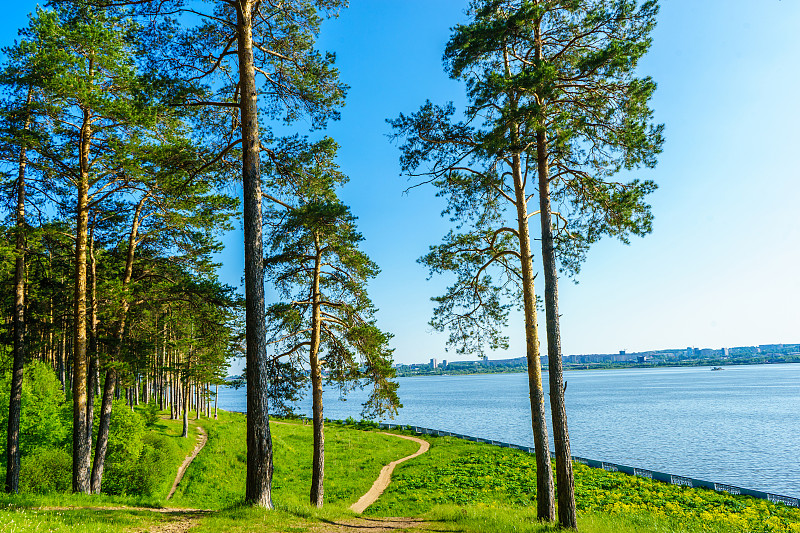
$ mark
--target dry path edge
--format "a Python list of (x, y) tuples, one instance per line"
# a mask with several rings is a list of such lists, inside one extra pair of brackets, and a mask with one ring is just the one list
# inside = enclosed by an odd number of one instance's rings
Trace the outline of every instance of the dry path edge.
[(186, 470), (205, 445), (207, 441), (207, 433), (199, 424), (197, 427), (199, 433), (198, 437), (198, 441), (194, 449), (191, 454), (187, 456), (179, 468), (175, 480), (166, 499), (171, 499), (184, 475)]
[(391, 480), (391, 474), (396, 466), (406, 461), (416, 457), (428, 451), (430, 444), (426, 441), (422, 439), (414, 437), (383, 432), (382, 434), (404, 439), (418, 443), (420, 447), (415, 453), (389, 463), (382, 468), (378, 477), (368, 492), (363, 495), (359, 500), (349, 508), (356, 513), (363, 513), (370, 505), (376, 501), (388, 486)]

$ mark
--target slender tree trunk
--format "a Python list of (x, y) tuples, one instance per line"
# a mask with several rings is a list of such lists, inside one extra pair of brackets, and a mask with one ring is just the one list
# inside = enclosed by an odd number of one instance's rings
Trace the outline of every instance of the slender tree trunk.
[[(540, 520), (554, 521), (555, 517), (554, 489), (548, 437), (541, 366), (535, 291), (527, 207), (526, 179), (523, 175), (520, 153), (516, 151), (512, 157), (512, 174), (515, 192), (515, 204), (517, 211), (519, 249), (521, 265), (526, 337), (526, 349), (532, 425), (537, 466), (537, 515)], [(509, 125), (510, 143), (516, 150), (519, 145), (519, 125), (512, 121)], [(504, 42), (505, 77), (511, 79), (509, 60), (507, 47)], [(513, 94), (508, 96), (513, 116), (517, 113), (517, 99)]]
[(162, 332), (161, 337), (162, 341), (161, 352), (159, 360), (160, 365), (158, 370), (159, 374), (159, 403), (160, 411), (164, 411), (166, 406), (165, 405), (166, 396), (167, 392), (165, 380), (166, 374), (164, 369), (166, 361), (166, 321), (164, 318), (162, 325)]
[(90, 489), (89, 473), (91, 452), (91, 441), (86, 439), (87, 395), (87, 311), (86, 307), (87, 291), (87, 255), (89, 171), (88, 167), (91, 136), (91, 114), (85, 108), (80, 136), (80, 172), (78, 178), (76, 218), (74, 313), (74, 344), (72, 374), (73, 406), (73, 461), (72, 484), (73, 492), (89, 493)]
[(519, 154), (514, 154), (512, 168), (515, 185), (522, 274), (528, 372), (532, 425), (537, 466), (537, 514), (540, 519), (551, 521), (555, 519), (554, 490), (550, 457), (541, 367), (535, 292), (526, 198)]
[(537, 162), (538, 166), (542, 245), (543, 268), (545, 280), (545, 294), (546, 326), (547, 332), (550, 400), (555, 450), (556, 474), (559, 524), (564, 528), (577, 529), (577, 516), (574, 492), (574, 480), (564, 397), (563, 373), (561, 354), (560, 322), (558, 308), (558, 281), (553, 232), (552, 228), (547, 147), (545, 132), (540, 130), (537, 134)]
[[(19, 433), (21, 418), (21, 404), (25, 357), (25, 250), (26, 246), (25, 235), (25, 173), (27, 162), (26, 148), (24, 142), (20, 149), (18, 165), (16, 220), (16, 248), (14, 288), (13, 337), (13, 357), (9, 404), (9, 413), (7, 431), (7, 466), (5, 488), (6, 492), (15, 493), (19, 491), (20, 460)], [(23, 131), (28, 131), (30, 125), (30, 114), (27, 115)], [(29, 88), (27, 98), (26, 107), (30, 105), (32, 93)]]
[(67, 390), (66, 381), (66, 371), (65, 367), (66, 351), (66, 340), (67, 336), (66, 327), (67, 327), (66, 320), (62, 320), (61, 339), (58, 351), (58, 356), (57, 367), (59, 380), (61, 384), (61, 391), (66, 394)]
[(254, 0), (244, 0), (236, 3), (240, 93), (242, 146), (243, 212), (245, 266), (247, 397), (247, 471), (245, 500), (251, 504), (269, 509), (273, 507), (271, 496), (271, 485), (273, 470), (272, 444), (270, 431), (267, 395), (268, 387), (268, 373), (266, 355), (262, 220), (261, 207), (260, 148), (257, 101), (252, 34), (252, 16)]
[[(121, 345), (125, 332), (127, 314), (129, 310), (129, 304), (127, 298), (128, 287), (132, 278), (132, 274), (135, 251), (137, 245), (138, 229), (143, 206), (147, 196), (145, 196), (138, 204), (133, 218), (126, 257), (126, 263), (122, 281), (122, 300), (119, 311), (118, 320), (115, 336), (115, 344), (114, 351), (117, 359), (121, 349)], [(111, 390), (108, 403), (106, 400), (106, 395), (109, 384), (109, 374), (113, 370), (109, 369), (107, 373), (100, 419), (94, 460), (91, 477), (91, 488), (93, 492), (99, 493), (102, 482), (103, 468), (107, 448), (108, 430), (113, 404), (113, 396), (116, 383), (116, 372), (113, 371), (113, 378), (111, 382)], [(89, 442), (91, 442), (91, 429), (88, 435)], [(105, 431), (99, 431), (105, 426)]]
[(86, 438), (90, 443), (92, 438), (94, 411), (94, 403), (97, 386), (98, 357), (97, 348), (97, 335), (98, 317), (97, 319), (98, 306), (96, 296), (96, 276), (97, 272), (96, 263), (96, 259), (94, 251), (94, 233), (95, 223), (93, 217), (89, 240), (90, 276), (90, 285), (89, 289), (90, 303), (90, 314), (89, 321), (90, 325), (89, 334), (89, 347), (87, 411), (86, 428)]
[(95, 450), (91, 479), (91, 489), (92, 493), (100, 494), (101, 489), (102, 479), (104, 468), (105, 455), (106, 455), (111, 415), (117, 378), (116, 371), (113, 367), (107, 370), (105, 380), (101, 405), (101, 412), (99, 420), (97, 442)]
[[(560, 321), (558, 303), (558, 278), (552, 222), (547, 135), (542, 122), (536, 133), (537, 157), (537, 169), (539, 181), (539, 188), (543, 270), (545, 279), (545, 302), (548, 349), (549, 384), (555, 453), (558, 508), (558, 519), (560, 527), (577, 530), (577, 516), (574, 492), (574, 479), (565, 405), (561, 348)], [(534, 33), (535, 61), (540, 62), (543, 58), (543, 48), (540, 19), (534, 20)], [(544, 105), (540, 99), (539, 104)]]
[(189, 406), (190, 390), (190, 386), (188, 378), (187, 378), (182, 396), (183, 405), (182, 416), (182, 420), (183, 424), (181, 437), (188, 437), (188, 416)]
[(218, 408), (217, 410), (218, 404), (218, 385), (215, 385), (215, 390), (214, 411), (214, 420), (218, 419)]
[[(324, 449), (325, 445), (324, 434), (323, 401), (323, 392), (319, 354), (321, 329), (321, 303), (319, 282), (321, 267), (321, 256), (318, 249), (313, 270), (312, 290), (312, 326), (309, 352), (309, 356), (313, 404), (312, 408), (313, 428), (313, 453), (312, 476), (310, 495), (310, 503), (318, 507), (322, 507), (324, 502)], [(319, 249), (318, 240), (315, 235), (315, 243)]]

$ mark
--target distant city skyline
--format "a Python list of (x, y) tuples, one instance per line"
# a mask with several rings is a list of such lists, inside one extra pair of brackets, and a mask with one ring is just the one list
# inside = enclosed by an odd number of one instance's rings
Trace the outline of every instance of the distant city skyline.
[[(639, 70), (659, 83), (653, 103), (656, 121), (665, 124), (666, 146), (655, 169), (622, 176), (655, 180), (660, 189), (650, 197), (655, 218), (653, 234), (625, 245), (607, 239), (593, 246), (576, 284), (560, 279), (563, 353), (578, 354), (645, 351), (653, 346), (746, 346), (794, 341), (800, 334), (800, 217), (797, 212), (800, 186), (795, 156), (800, 140), (800, 110), (796, 95), (800, 71), (794, 67), (800, 54), (800, 2), (766, 2), (663, 0), (651, 50)], [(342, 80), (351, 87), (341, 119), (325, 131), (341, 145), (338, 163), (351, 180), (340, 196), (350, 205), (365, 239), (363, 248), (383, 270), (370, 287), (380, 327), (394, 334), (395, 362), (405, 363), (428, 359), (427, 353), (453, 361), (476, 358), (445, 350), (446, 335), (432, 332), (427, 324), (433, 307), (429, 297), (441, 294), (449, 281), (438, 276), (427, 282), (427, 272), (415, 261), (451, 229), (448, 219), (440, 217), (442, 202), (429, 187), (404, 192), (409, 183), (399, 176), (398, 149), (388, 141), (386, 119), (417, 110), (427, 98), (436, 103), (452, 101), (458, 110), (464, 106), (464, 87), (444, 74), (441, 57), (452, 26), (465, 21), (466, 0), (382, 2), (354, 0), (339, 18), (324, 22), (319, 47), (336, 53)], [(226, 234), (220, 277), (229, 284), (240, 287), (243, 270), (242, 236), (239, 230)], [(3, 46), (10, 45), (37, 3), (25, 0), (7, 5), (1, 25)], [(494, 359), (524, 353), (522, 318), (515, 311), (509, 321), (510, 349), (488, 353)], [(307, 122), (275, 131), (308, 134)], [(543, 314), (540, 314), (542, 353), (546, 352)]]
[[(634, 356), (684, 353), (688, 355), (711, 356), (718, 352), (723, 356), (728, 357), (732, 349), (734, 352), (753, 349), (758, 353), (770, 353), (775, 350), (780, 350), (788, 347), (800, 350), (800, 343), (772, 343), (768, 344), (739, 346), (707, 347), (694, 346), (663, 348), (635, 351), (619, 350), (618, 352), (602, 353), (569, 354), (563, 353), (562, 358), (580, 363), (587, 362), (594, 357), (600, 358), (607, 357), (613, 358), (607, 360), (629, 361)], [(470, 363), (511, 361), (526, 358), (522, 355), (500, 354), (498, 357), (488, 357), (484, 359), (450, 360), (449, 363)], [(445, 368), (448, 364), (448, 359), (441, 359), (433, 357), (426, 362), (422, 360), (409, 363), (397, 363), (396, 366), (429, 366), (433, 368)], [(542, 354), (543, 365), (546, 365), (548, 355)], [(689, 350), (693, 351), (689, 354)]]

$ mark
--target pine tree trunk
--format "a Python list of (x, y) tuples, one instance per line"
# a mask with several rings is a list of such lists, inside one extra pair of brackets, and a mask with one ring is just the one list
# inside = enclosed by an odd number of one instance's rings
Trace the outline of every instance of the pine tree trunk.
[(196, 394), (195, 399), (196, 397), (196, 420), (200, 420), (201, 416), (201, 404), (202, 406), (201, 399), (202, 401), (201, 394), (201, 387), (199, 382), (195, 383)]
[(90, 273), (90, 280), (89, 295), (91, 299), (90, 303), (89, 332), (89, 347), (87, 411), (86, 428), (86, 439), (91, 442), (93, 429), (94, 407), (95, 394), (98, 386), (97, 381), (98, 364), (97, 357), (97, 335), (98, 317), (97, 319), (98, 306), (96, 296), (96, 258), (94, 252), (94, 216), (90, 233), (89, 243)]
[[(107, 373), (104, 388), (95, 454), (91, 474), (91, 491), (99, 494), (102, 481), (104, 466), (105, 456), (107, 449), (108, 430), (113, 406), (113, 397), (116, 384), (116, 371), (109, 369)], [(126, 258), (126, 263), (122, 281), (122, 301), (118, 316), (118, 321), (115, 336), (115, 359), (119, 358), (122, 340), (125, 332), (126, 320), (129, 307), (126, 294), (132, 275), (133, 263), (139, 222), (144, 201), (144, 198), (137, 206), (133, 219)], [(91, 427), (89, 425), (88, 442), (91, 442)], [(93, 312), (93, 321), (95, 317)]]
[(77, 191), (74, 297), (74, 344), (72, 374), (73, 408), (73, 461), (72, 484), (73, 492), (88, 493), (90, 489), (89, 473), (91, 452), (91, 441), (86, 439), (87, 395), (87, 311), (86, 307), (87, 293), (87, 257), (89, 172), (88, 168), (91, 133), (91, 116), (88, 110), (84, 110), (84, 115), (80, 138), (80, 168)]
[(538, 165), (543, 267), (545, 282), (545, 301), (549, 375), (550, 401), (554, 436), (558, 509), (558, 518), (560, 526), (564, 528), (577, 529), (577, 517), (574, 493), (574, 480), (565, 406), (558, 301), (558, 281), (553, 232), (552, 228), (547, 147), (547, 140), (544, 132), (540, 130), (537, 134), (537, 161)]
[(218, 419), (218, 385), (216, 385), (215, 388), (215, 392), (214, 411), (214, 420)]
[[(312, 387), (313, 447), (312, 476), (310, 495), (310, 503), (318, 507), (322, 507), (324, 502), (324, 443), (323, 392), (319, 356), (321, 325), (320, 287), (321, 255), (317, 250), (312, 281), (312, 314), (311, 335), (309, 351), (310, 372)], [(319, 249), (318, 241), (315, 235), (315, 243)]]
[(91, 493), (100, 494), (104, 468), (104, 464), (107, 448), (111, 416), (117, 377), (115, 368), (109, 368), (106, 373), (101, 404), (101, 410), (98, 427), (97, 443), (96, 445), (91, 477)]
[[(6, 474), (5, 491), (9, 493), (17, 493), (19, 489), (20, 461), (19, 434), (21, 418), (21, 404), (25, 357), (25, 232), (25, 171), (27, 163), (26, 149), (24, 143), (19, 154), (16, 218), (16, 249), (14, 287), (13, 339), (13, 356), (9, 403), (9, 413), (7, 429)], [(30, 128), (30, 115), (25, 121), (24, 132)], [(31, 89), (28, 90), (27, 105), (31, 102)]]
[(532, 425), (537, 466), (537, 515), (539, 519), (550, 521), (555, 520), (554, 490), (548, 438), (541, 367), (535, 292), (526, 198), (519, 154), (514, 154), (512, 168), (515, 187), (522, 273), (526, 340), (526, 346)]
[(266, 352), (262, 219), (261, 206), (260, 149), (256, 85), (252, 36), (252, 14), (254, 6), (254, 0), (245, 0), (236, 3), (240, 94), (242, 146), (243, 212), (245, 267), (247, 399), (247, 470), (245, 499), (248, 503), (269, 509), (273, 507), (271, 496), (271, 485), (273, 470), (272, 444), (270, 431), (267, 395), (268, 387), (268, 374)]
[(190, 386), (187, 378), (182, 397), (183, 402), (182, 419), (183, 424), (181, 437), (188, 437), (188, 414), (189, 408)]

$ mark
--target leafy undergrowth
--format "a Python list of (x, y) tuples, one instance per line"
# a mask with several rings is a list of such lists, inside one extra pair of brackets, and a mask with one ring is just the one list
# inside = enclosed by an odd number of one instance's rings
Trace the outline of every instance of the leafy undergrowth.
[[(142, 434), (135, 449), (117, 449), (117, 456), (136, 454), (134, 458), (109, 465), (103, 486), (105, 491), (110, 487), (115, 494), (83, 495), (57, 491), (32, 485), (30, 479), (26, 480), (33, 490), (16, 495), (0, 494), (0, 532), (47, 531), (89, 533), (143, 531), (158, 523), (175, 520), (174, 516), (141, 509), (119, 509), (123, 507), (156, 508), (162, 507), (180, 464), (195, 446), (195, 427), (191, 426), (189, 438), (181, 438), (182, 425), (180, 420), (157, 419), (147, 427), (140, 427), (129, 409), (123, 405), (118, 418), (134, 420), (135, 430), (141, 430)], [(54, 479), (70, 478), (71, 460), (64, 467), (67, 471), (45, 472), (45, 467), (52, 467), (52, 462), (39, 465), (30, 463), (41, 456), (28, 456), (28, 472), (41, 470)], [(139, 494), (130, 494), (135, 489)]]
[[(167, 489), (160, 486), (153, 496), (88, 496), (63, 494), (0, 496), (0, 531), (63, 531), (92, 532), (142, 531), (177, 520), (189, 521), (193, 532), (330, 532), (348, 530), (356, 517), (347, 507), (368, 490), (383, 465), (417, 450), (417, 444), (371, 431), (365, 426), (327, 424), (326, 429), (326, 506), (319, 510), (307, 504), (311, 458), (312, 427), (295, 422), (271, 424), (276, 461), (272, 492), (276, 510), (266, 511), (241, 505), (246, 475), (245, 416), (236, 413), (221, 413), (219, 420), (203, 419), (200, 423), (209, 433), (209, 442), (188, 470), (174, 500), (165, 503), (162, 494)], [(425, 521), (412, 524), (407, 531), (522, 533), (548, 533), (558, 531), (554, 526), (537, 522), (535, 504), (535, 458), (527, 453), (444, 437), (424, 437), (432, 443), (429, 452), (396, 468), (387, 492), (365, 513), (369, 527), (379, 528), (380, 516), (413, 516)], [(685, 533), (699, 531), (710, 533), (800, 533), (800, 510), (746, 497), (669, 485), (575, 464), (576, 492), (581, 533)], [(194, 446), (195, 438), (179, 439), (180, 421), (157, 421), (153, 431), (176, 441), (183, 457)], [(180, 516), (133, 509), (106, 509), (115, 506), (165, 506), (217, 509), (209, 514)], [(165, 486), (174, 476), (177, 464), (162, 474)]]
[[(242, 503), (245, 487), (246, 463), (246, 430), (244, 414), (221, 412), (218, 420), (202, 421), (209, 435), (208, 443), (187, 471), (173, 499), (176, 505), (214, 509), (221, 509)], [(369, 489), (382, 468), (386, 463), (412, 453), (419, 448), (415, 443), (374, 432), (357, 431), (331, 424), (325, 426), (325, 476), (324, 485), (326, 505), (345, 508), (354, 502)], [(301, 507), (307, 500), (311, 482), (312, 440), (311, 426), (296, 422), (271, 424), (274, 454), (273, 500), (277, 506)]]
[[(372, 516), (415, 516), (423, 514), (439, 519), (462, 522), (468, 531), (541, 531), (541, 526), (535, 523), (535, 457), (517, 450), (500, 448), (444, 437), (431, 439), (431, 452), (397, 468), (387, 492), (366, 512)], [(575, 463), (576, 502), (582, 531), (725, 532), (800, 532), (800, 510), (752, 498), (670, 485), (642, 478), (591, 468)]]

